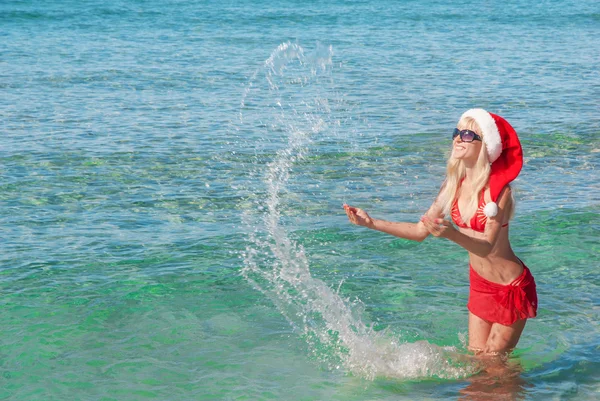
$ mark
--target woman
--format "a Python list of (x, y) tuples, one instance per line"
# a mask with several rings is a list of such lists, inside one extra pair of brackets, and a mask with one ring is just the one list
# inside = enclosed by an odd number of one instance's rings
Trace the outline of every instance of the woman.
[[(522, 167), (523, 159), (521, 146), (516, 133), (509, 123), (501, 117), (481, 109), (470, 109), (462, 115), (453, 134), (453, 144), (452, 153), (448, 161), (446, 179), (435, 202), (417, 224), (400, 222), (391, 222), (371, 218), (364, 210), (344, 205), (344, 209), (352, 223), (411, 240), (422, 241), (430, 234), (453, 241), (468, 251), (470, 263), (470, 294), (467, 306), (469, 311), (469, 349), (476, 353), (494, 354), (510, 352), (517, 344), (527, 320), (536, 316), (537, 298), (535, 281), (529, 270), (514, 253), (509, 242), (508, 223), (514, 212), (514, 203), (509, 183), (516, 178)], [(448, 220), (442, 218), (449, 215), (457, 228)]]

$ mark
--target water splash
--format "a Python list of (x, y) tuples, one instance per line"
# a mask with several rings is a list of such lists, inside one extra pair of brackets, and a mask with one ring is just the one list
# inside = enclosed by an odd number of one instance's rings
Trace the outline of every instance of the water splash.
[(253, 137), (252, 148), (255, 154), (246, 165), (249, 173), (249, 183), (245, 188), (245, 200), (242, 204), (244, 226), (248, 233), (248, 245), (242, 255), (244, 263), (242, 274), (255, 288), (271, 300), (294, 328), (307, 342), (316, 358), (332, 369), (340, 368), (369, 379), (377, 377), (414, 378), (434, 377), (447, 378), (461, 378), (475, 373), (478, 369), (469, 357), (460, 354), (453, 348), (442, 348), (424, 341), (408, 343), (387, 330), (377, 331), (365, 323), (364, 306), (359, 300), (351, 301), (322, 281), (311, 275), (309, 258), (303, 246), (292, 239), (285, 219), (290, 207), (285, 201), (291, 181), (297, 178), (293, 173), (298, 163), (303, 162), (323, 137), (335, 138), (344, 118), (339, 111), (349, 111), (333, 85), (332, 48), (319, 45), (310, 53), (297, 44), (285, 43), (274, 50), (261, 69), (254, 73), (244, 93), (240, 106), (240, 128)]

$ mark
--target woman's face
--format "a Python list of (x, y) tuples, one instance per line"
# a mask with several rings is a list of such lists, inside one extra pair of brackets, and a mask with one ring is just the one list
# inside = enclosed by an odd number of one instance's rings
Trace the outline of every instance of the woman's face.
[[(452, 157), (456, 159), (460, 159), (465, 161), (469, 161), (474, 163), (477, 161), (482, 145), (482, 141), (478, 140), (474, 140), (473, 142), (463, 142), (458, 134), (453, 140), (453, 144)], [(457, 127), (460, 130), (468, 129), (467, 128), (459, 124)], [(474, 130), (477, 134), (481, 136), (480, 130)]]

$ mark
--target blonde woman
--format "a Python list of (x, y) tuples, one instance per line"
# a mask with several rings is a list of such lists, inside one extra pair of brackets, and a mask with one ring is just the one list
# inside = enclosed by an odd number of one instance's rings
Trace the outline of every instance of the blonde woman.
[[(435, 202), (418, 223), (394, 222), (371, 218), (364, 210), (346, 205), (344, 209), (352, 223), (399, 237), (420, 242), (430, 235), (446, 238), (468, 250), (470, 263), (470, 292), (467, 306), (469, 311), (469, 349), (476, 353), (492, 354), (509, 352), (516, 346), (528, 318), (536, 317), (537, 297), (535, 281), (529, 270), (513, 251), (510, 244), (508, 225), (514, 210), (514, 203), (509, 183), (517, 177), (523, 165), (522, 149), (516, 132), (504, 118), (481, 109), (470, 109), (462, 115), (453, 134), (452, 153), (448, 161), (446, 179)], [(443, 217), (448, 215), (453, 222)]]

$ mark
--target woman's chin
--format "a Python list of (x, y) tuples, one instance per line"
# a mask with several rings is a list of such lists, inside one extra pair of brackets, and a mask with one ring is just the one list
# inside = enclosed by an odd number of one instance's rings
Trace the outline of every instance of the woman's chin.
[(453, 152), (451, 157), (454, 159), (458, 160), (462, 160), (467, 162), (471, 161), (472, 162), (476, 162), (478, 157), (478, 155), (470, 152), (460, 151), (456, 152)]

